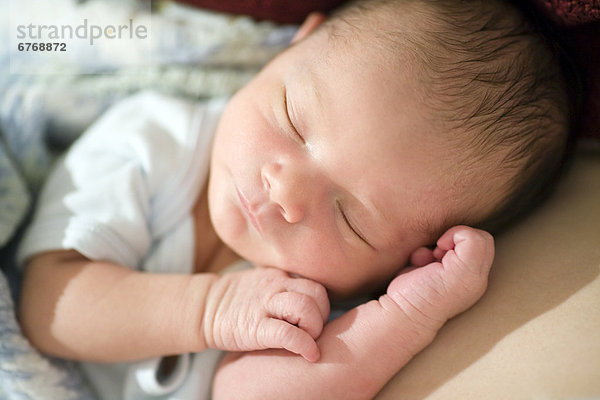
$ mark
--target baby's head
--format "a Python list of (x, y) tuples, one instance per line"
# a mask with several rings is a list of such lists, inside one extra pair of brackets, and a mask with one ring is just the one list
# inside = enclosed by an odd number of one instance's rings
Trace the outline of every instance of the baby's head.
[(320, 17), (309, 18), (300, 32), (300, 40), (265, 67), (258, 76), (232, 98), (219, 124), (214, 144), (209, 187), (210, 217), (219, 236), (238, 254), (258, 264), (273, 266), (323, 283), (336, 296), (369, 289), (392, 277), (416, 248), (432, 243), (448, 227), (460, 224), (497, 228), (533, 203), (561, 163), (567, 138), (568, 118), (566, 94), (558, 63), (545, 42), (531, 31), (527, 22), (511, 6), (495, 1), (463, 1), (371, 0), (350, 5), (322, 25)]
[(341, 40), (355, 40), (367, 30), (377, 38), (371, 42), (379, 47), (388, 64), (398, 68), (411, 64), (422, 91), (422, 102), (433, 130), (453, 154), (456, 167), (453, 171), (458, 185), (471, 185), (471, 194), (492, 204), (491, 209), (481, 214), (455, 216), (454, 222), (475, 225), (493, 231), (501, 229), (541, 200), (562, 165), (565, 153), (571, 114), (566, 85), (560, 66), (559, 55), (547, 38), (536, 32), (530, 21), (508, 1), (469, 0), (465, 1), (445, 0), (366, 0), (342, 10), (338, 17), (329, 21), (331, 34)]

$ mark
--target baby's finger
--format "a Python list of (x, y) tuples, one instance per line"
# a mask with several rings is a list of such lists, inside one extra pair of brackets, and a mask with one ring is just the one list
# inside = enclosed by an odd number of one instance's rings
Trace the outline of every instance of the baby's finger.
[(271, 317), (280, 319), (292, 325), (296, 325), (301, 329), (305, 331), (314, 339), (318, 338), (322, 331), (324, 323), (319, 307), (312, 297), (304, 294), (293, 292), (282, 292), (273, 296), (266, 306), (266, 310)]
[(494, 255), (494, 250), (493, 237), (487, 232), (465, 226), (455, 226), (446, 232), (438, 241), (438, 248), (447, 249), (443, 256), (442, 263), (445, 268), (449, 268), (456, 271), (461, 270), (467, 270), (479, 275), (486, 276), (492, 263)]
[(460, 236), (459, 233), (465, 229), (471, 229), (464, 226), (454, 226), (446, 231), (437, 241), (437, 246), (436, 251), (440, 251), (440, 252), (449, 250), (454, 248), (458, 240), (460, 240)]
[(493, 237), (488, 233), (484, 231), (471, 228), (464, 227), (464, 229), (458, 230), (454, 235), (454, 250), (456, 257), (464, 263), (473, 267), (478, 267), (491, 265), (494, 255), (494, 250)]
[(444, 257), (448, 250), (438, 247), (437, 247), (433, 250), (432, 254), (435, 260), (437, 261), (441, 261), (443, 257)]
[(432, 250), (426, 247), (420, 247), (411, 254), (410, 259), (410, 265), (417, 267), (421, 267), (431, 263), (432, 262), (436, 261)]
[(287, 291), (301, 293), (306, 295), (313, 299), (320, 312), (323, 322), (327, 321), (330, 311), (330, 304), (326, 289), (320, 284), (310, 280), (302, 278), (293, 278), (286, 286)]
[(316, 362), (320, 357), (320, 352), (314, 339), (307, 333), (303, 330), (281, 320), (269, 318), (271, 319), (265, 319), (261, 325), (262, 336), (258, 341), (266, 348), (283, 348), (293, 353), (298, 354), (310, 362)]

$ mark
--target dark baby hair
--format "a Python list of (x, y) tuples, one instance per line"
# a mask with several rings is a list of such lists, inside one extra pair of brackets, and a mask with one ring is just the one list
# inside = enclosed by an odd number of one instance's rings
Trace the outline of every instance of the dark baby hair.
[[(483, 182), (497, 180), (499, 186), (497, 200), (491, 213), (466, 218), (449, 215), (444, 227), (430, 227), (439, 234), (449, 226), (462, 223), (497, 232), (541, 202), (548, 194), (564, 165), (577, 102), (570, 94), (572, 87), (578, 92), (577, 78), (565, 75), (564, 60), (559, 46), (532, 19), (528, 10), (523, 10), (504, 0), (362, 0), (351, 3), (330, 19), (326, 26), (332, 39), (354, 37), (370, 29), (375, 42), (371, 44), (387, 54), (386, 61), (400, 54), (417, 62), (419, 81), (425, 91), (423, 102), (432, 112), (434, 120), (449, 146), (459, 157), (456, 167), (465, 178), (471, 173), (488, 176), (476, 178)], [(480, 167), (489, 162), (489, 167)]]

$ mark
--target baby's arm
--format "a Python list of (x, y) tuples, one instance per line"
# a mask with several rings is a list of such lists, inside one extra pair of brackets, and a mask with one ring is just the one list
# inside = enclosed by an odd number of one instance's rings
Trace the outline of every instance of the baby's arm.
[(284, 272), (269, 268), (253, 269), (219, 276), (214, 274), (151, 274), (131, 270), (109, 262), (91, 261), (74, 251), (56, 251), (35, 256), (28, 265), (22, 295), (20, 315), (23, 329), (34, 345), (44, 352), (61, 357), (82, 360), (108, 362), (132, 360), (162, 355), (201, 351), (208, 347), (229, 350), (240, 351), (282, 347), (313, 361), (319, 358), (319, 351), (315, 342), (329, 313), (329, 305), (325, 289), (320, 285), (308, 280), (291, 278)]
[(484, 292), (494, 252), (492, 237), (485, 232), (461, 226), (449, 230), (441, 237), (434, 251), (422, 248), (415, 252), (411, 260), (415, 266), (406, 270), (391, 282), (385, 295), (351, 310), (327, 325), (318, 340), (322, 358), (314, 365), (285, 351), (273, 350), (228, 355), (215, 376), (213, 398), (218, 399), (271, 399), (286, 398), (371, 399), (385, 385), (387, 381), (417, 353), (429, 344), (446, 320), (470, 307)]

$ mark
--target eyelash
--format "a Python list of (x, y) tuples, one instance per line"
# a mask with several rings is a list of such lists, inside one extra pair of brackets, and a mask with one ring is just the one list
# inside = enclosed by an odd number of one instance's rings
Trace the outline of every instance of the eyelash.
[(287, 91), (285, 87), (284, 88), (284, 97), (283, 95), (284, 103), (284, 107), (285, 113), (288, 123), (290, 127), (293, 131), (296, 136), (300, 141), (303, 145), (307, 143), (306, 142), (304, 138), (298, 131), (291, 120), (290, 113), (289, 115), (287, 96)]
[(372, 247), (372, 245), (356, 230), (350, 222), (343, 209), (340, 201), (336, 200), (337, 207), (345, 223), (354, 234), (362, 241), (370, 247)]

